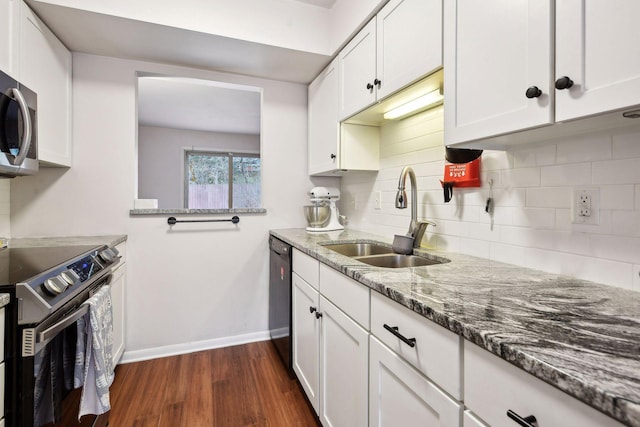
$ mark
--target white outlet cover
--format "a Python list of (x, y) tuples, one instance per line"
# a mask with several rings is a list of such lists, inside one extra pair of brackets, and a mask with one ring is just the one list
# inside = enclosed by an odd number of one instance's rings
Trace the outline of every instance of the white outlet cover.
[[(572, 224), (591, 225), (599, 225), (600, 207), (600, 198), (599, 187), (593, 187), (582, 186), (578, 187), (574, 187), (572, 193)], [(583, 207), (580, 203), (580, 196), (585, 194), (590, 196), (590, 216), (581, 216), (580, 213)]]

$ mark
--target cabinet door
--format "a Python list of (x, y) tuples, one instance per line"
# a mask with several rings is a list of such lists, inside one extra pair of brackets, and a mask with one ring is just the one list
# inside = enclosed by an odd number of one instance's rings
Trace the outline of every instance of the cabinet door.
[(18, 52), (19, 44), (20, 6), (21, 0), (0, 0), (0, 70), (17, 80), (19, 80), (18, 66), (19, 60)]
[[(552, 123), (554, 92), (552, 74), (553, 57), (552, 42), (552, 13), (550, 0), (531, 0), (515, 2), (506, 2), (499, 0), (476, 1), (472, 0), (449, 0), (444, 2), (444, 67), (447, 72), (445, 83), (445, 144), (474, 140)], [(541, 96), (532, 98), (526, 96), (527, 89), (534, 86), (540, 89)]]
[(329, 65), (310, 85), (308, 91), (308, 121), (309, 125), (308, 146), (308, 163), (309, 175), (328, 172), (339, 168), (340, 154), (339, 150), (340, 138), (340, 130), (338, 106), (340, 92), (337, 60), (333, 60)]
[(112, 309), (113, 315), (113, 352), (112, 352), (114, 367), (120, 361), (125, 347), (125, 294), (126, 272), (126, 264), (122, 264), (115, 270), (111, 284)]
[[(488, 427), (488, 426), (470, 411), (466, 410), (468, 411), (464, 411), (463, 426), (464, 427)], [(515, 424), (514, 423), (514, 427), (517, 425)]]
[(375, 102), (376, 98), (376, 86), (374, 82), (376, 78), (376, 19), (374, 18), (343, 48), (338, 57), (341, 87), (340, 94), (340, 120), (345, 119)]
[(319, 307), (319, 293), (310, 286), (295, 273), (292, 276), (292, 331), (293, 359), (294, 371), (315, 411), (319, 414), (319, 337), (320, 327), (315, 315)]
[(462, 405), (450, 398), (443, 392), (371, 335), (370, 354), (370, 426), (401, 426), (458, 427), (461, 421)]
[(377, 61), (376, 74), (381, 83), (376, 95), (379, 100), (393, 93), (399, 89), (442, 66), (442, 0), (392, 0), (376, 15), (377, 27), (376, 37), (377, 45)]
[(343, 427), (367, 427), (368, 417), (368, 333), (339, 309), (321, 296), (321, 336), (320, 351), (321, 381), (322, 387), (320, 403), (320, 418), (323, 426)]
[(556, 79), (567, 75), (574, 83), (570, 89), (556, 91), (556, 120), (561, 121), (632, 106), (640, 104), (640, 46), (637, 42), (638, 34), (638, 16), (640, 16), (640, 3), (636, 0), (617, 0), (615, 6), (598, 0), (563, 0), (556, 3)]
[(38, 156), (41, 161), (49, 164), (61, 166), (70, 166), (72, 158), (71, 131), (71, 65), (72, 61), (71, 54), (66, 48), (27, 6), (23, 4), (22, 11), (20, 42), (20, 81), (29, 88), (37, 93), (38, 117)]

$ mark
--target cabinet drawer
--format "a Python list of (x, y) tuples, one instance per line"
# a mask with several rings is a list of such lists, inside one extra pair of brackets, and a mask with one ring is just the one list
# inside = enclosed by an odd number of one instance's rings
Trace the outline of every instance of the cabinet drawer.
[(510, 409), (522, 417), (535, 415), (539, 427), (551, 427), (572, 425), (586, 427), (599, 427), (622, 426), (620, 423), (518, 368), (476, 345), (469, 343), (464, 349), (465, 391), (465, 405), (492, 427), (513, 427), (518, 425), (505, 414)]
[(309, 256), (294, 248), (293, 247), (292, 260), (292, 269), (304, 280), (310, 285), (317, 290), (319, 289), (319, 261)]
[[(371, 332), (394, 351), (428, 377), (457, 399), (461, 399), (462, 338), (455, 334), (404, 307), (392, 300), (376, 292), (371, 293)], [(415, 338), (415, 346), (411, 347), (384, 327), (384, 324), (392, 328), (397, 327), (397, 332), (407, 338)]]
[(367, 330), (369, 330), (370, 325), (369, 320), (369, 310), (370, 304), (369, 300), (370, 292), (369, 288), (362, 284), (323, 264), (320, 267), (320, 292), (324, 296)]

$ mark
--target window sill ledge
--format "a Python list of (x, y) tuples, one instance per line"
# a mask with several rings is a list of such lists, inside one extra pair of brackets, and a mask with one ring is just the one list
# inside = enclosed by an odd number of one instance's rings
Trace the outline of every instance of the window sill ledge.
[(190, 215), (204, 215), (227, 214), (263, 214), (268, 211), (264, 208), (238, 208), (236, 209), (133, 209), (129, 211), (130, 216), (149, 215), (165, 215), (169, 214)]

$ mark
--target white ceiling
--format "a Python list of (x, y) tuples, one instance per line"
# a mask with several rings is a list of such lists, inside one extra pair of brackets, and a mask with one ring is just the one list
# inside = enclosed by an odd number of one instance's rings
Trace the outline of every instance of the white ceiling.
[(260, 118), (261, 92), (258, 88), (187, 78), (150, 76), (138, 78), (138, 121), (139, 125), (214, 132), (260, 134)]

